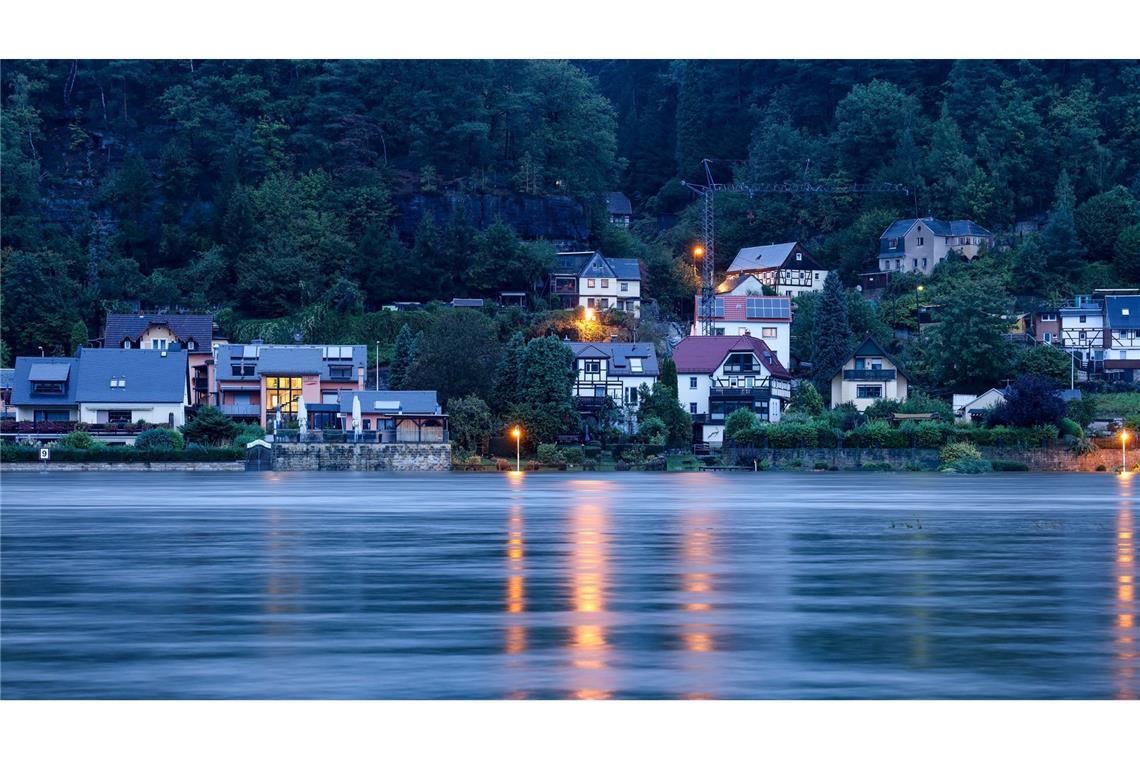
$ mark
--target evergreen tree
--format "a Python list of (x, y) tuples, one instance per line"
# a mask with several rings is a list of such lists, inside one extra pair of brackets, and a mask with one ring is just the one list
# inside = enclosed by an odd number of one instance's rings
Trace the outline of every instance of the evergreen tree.
[(398, 332), (394, 346), (393, 357), (389, 370), (387, 384), (390, 389), (397, 390), (404, 389), (408, 378), (408, 373), (415, 358), (415, 339), (409, 326), (406, 322)]
[(834, 270), (827, 275), (814, 317), (813, 331), (815, 336), (812, 357), (813, 379), (822, 392), (826, 388), (829, 392), (831, 379), (848, 357), (851, 349), (852, 335), (848, 315), (848, 300), (838, 275)]
[(678, 393), (678, 376), (675, 361), (670, 357), (666, 357), (661, 361), (660, 376), (660, 380), (661, 384), (670, 389), (676, 397)]
[(1071, 281), (1084, 265), (1085, 250), (1079, 238), (1074, 218), (1075, 198), (1067, 172), (1062, 171), (1056, 186), (1056, 198), (1046, 224), (1041, 233), (1041, 242), (1045, 255), (1045, 269), (1052, 274)]
[(86, 347), (89, 337), (88, 329), (86, 323), (82, 320), (77, 320), (72, 327), (70, 339), (72, 356), (81, 348)]
[(526, 345), (522, 332), (514, 332), (506, 345), (496, 371), (492, 400), (492, 408), (498, 414), (504, 414), (521, 401), (525, 371), (525, 357)]

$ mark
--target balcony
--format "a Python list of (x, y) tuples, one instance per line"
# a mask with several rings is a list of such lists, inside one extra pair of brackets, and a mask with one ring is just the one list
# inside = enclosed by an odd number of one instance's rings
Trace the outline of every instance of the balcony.
[(733, 387), (729, 386), (711, 386), (709, 400), (730, 399), (741, 399), (748, 398), (760, 400), (768, 399), (773, 397), (787, 399), (791, 394), (791, 387), (789, 381), (767, 377), (750, 387), (744, 386)]
[(578, 291), (577, 284), (577, 280), (556, 282), (553, 285), (551, 292), (555, 294), (564, 295), (576, 295)]
[(260, 417), (262, 408), (258, 405), (248, 404), (223, 404), (218, 407), (226, 416), (237, 417)]
[(895, 381), (897, 373), (895, 369), (855, 369), (851, 370), (844, 370), (843, 375), (843, 380), (860, 381)]

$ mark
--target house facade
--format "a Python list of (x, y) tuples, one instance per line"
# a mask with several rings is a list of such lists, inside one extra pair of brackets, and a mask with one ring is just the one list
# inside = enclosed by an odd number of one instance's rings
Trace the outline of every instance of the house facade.
[(364, 390), (367, 351), (364, 345), (288, 345), (252, 343), (219, 345), (210, 368), (211, 405), (218, 406), (227, 416), (265, 426), (280, 411), (284, 419), (295, 419), (299, 409), (299, 400), (303, 397), (310, 414), (335, 410), (340, 401), (340, 391)]
[(642, 274), (640, 261), (636, 259), (615, 259), (607, 258), (597, 251), (589, 252), (569, 252), (557, 254), (554, 270), (550, 278), (550, 294), (556, 297), (558, 308), (569, 309), (583, 307), (601, 310), (612, 309), (640, 316)]
[(141, 423), (176, 426), (184, 424), (189, 395), (184, 352), (178, 351), (82, 348), (76, 357), (17, 358), (13, 392), (13, 406), (16, 420), (23, 422), (81, 422), (94, 425), (131, 425)]
[(907, 397), (909, 378), (902, 366), (885, 351), (874, 338), (867, 336), (836, 373), (833, 377), (831, 385), (831, 407), (851, 402), (862, 412), (872, 404), (882, 399), (904, 401)]
[(370, 439), (374, 437), (379, 443), (440, 443), (449, 441), (448, 416), (442, 413), (435, 391), (381, 391), (347, 390), (339, 393), (338, 407), (342, 431), (353, 431), (355, 423), (353, 413), (355, 400), (359, 400), (362, 432)]
[(626, 228), (630, 226), (632, 218), (632, 205), (629, 198), (623, 192), (608, 192), (606, 196), (607, 211), (610, 223), (615, 226)]
[(191, 392), (191, 405), (205, 405), (209, 403), (210, 390), (207, 363), (212, 360), (214, 348), (227, 342), (219, 333), (212, 314), (152, 314), (140, 313), (111, 313), (107, 315), (101, 343), (104, 349), (128, 349), (170, 351), (184, 351)]
[(994, 246), (994, 234), (969, 220), (944, 221), (928, 217), (920, 219), (907, 219), (894, 221), (881, 236), (878, 259), (880, 272), (913, 271), (927, 276), (952, 251), (957, 251), (968, 259), (974, 259), (979, 253)]
[(585, 417), (595, 416), (601, 407), (611, 402), (618, 411), (620, 423), (630, 434), (637, 431), (637, 412), (640, 402), (639, 389), (643, 386), (652, 387), (659, 379), (659, 368), (653, 343), (581, 342), (566, 342), (575, 355), (575, 381), (572, 392), (579, 412)]
[(778, 422), (791, 394), (791, 375), (765, 341), (751, 335), (689, 336), (680, 341), (674, 349), (673, 357), (678, 373), (678, 401), (693, 418), (693, 442), (718, 447), (722, 445), (725, 421), (732, 412), (741, 408), (750, 409), (764, 422)]
[(763, 246), (741, 248), (727, 270), (729, 276), (753, 275), (762, 284), (772, 288), (779, 296), (794, 297), (804, 292), (821, 290), (828, 271), (812, 258), (804, 246), (797, 241)]
[(1105, 356), (1105, 325), (1103, 300), (1094, 300), (1091, 295), (1078, 295), (1071, 304), (1057, 310), (1059, 321), (1059, 340), (1056, 344), (1072, 355), (1079, 363), (1082, 369), (1100, 369)]
[(14, 413), (11, 408), (11, 396), (14, 382), (15, 372), (14, 368), (2, 368), (0, 371), (0, 419), (14, 419)]
[[(713, 335), (732, 336), (749, 336), (761, 339), (775, 354), (782, 366), (790, 367), (790, 339), (792, 319), (791, 300), (788, 296), (759, 296), (726, 294), (714, 296), (713, 315)], [(695, 319), (691, 329), (691, 336), (700, 335), (701, 296), (694, 297), (694, 309)], [(756, 280), (747, 279), (736, 284), (736, 290), (743, 290)]]
[(1140, 295), (1105, 296), (1104, 303), (1104, 356), (1103, 369), (1107, 376), (1128, 382), (1135, 382), (1140, 379)]

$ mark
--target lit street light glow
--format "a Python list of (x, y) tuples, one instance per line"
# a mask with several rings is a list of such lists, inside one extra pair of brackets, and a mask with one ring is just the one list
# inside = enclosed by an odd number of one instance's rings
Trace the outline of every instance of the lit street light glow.
[(512, 437), (514, 437), (516, 441), (516, 472), (521, 472), (521, 433), (522, 435), (521, 427), (516, 425), (511, 432)]

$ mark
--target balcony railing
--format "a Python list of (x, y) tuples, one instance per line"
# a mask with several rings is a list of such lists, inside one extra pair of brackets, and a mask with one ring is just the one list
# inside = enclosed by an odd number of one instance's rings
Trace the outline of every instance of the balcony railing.
[(897, 373), (895, 369), (854, 369), (852, 370), (844, 370), (843, 377), (844, 380), (865, 381), (895, 381)]
[(791, 394), (791, 386), (789, 381), (769, 377), (763, 379), (752, 386), (731, 386), (715, 385), (710, 387), (710, 399), (735, 398), (744, 398), (765, 399), (773, 397), (788, 399)]
[(260, 417), (262, 408), (258, 405), (248, 404), (224, 404), (219, 407), (224, 415), (236, 417)]

